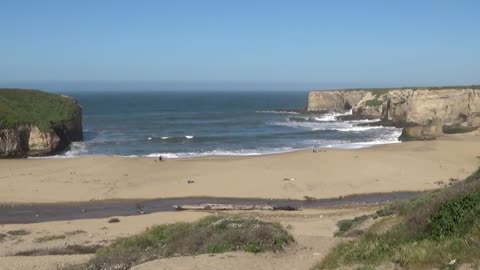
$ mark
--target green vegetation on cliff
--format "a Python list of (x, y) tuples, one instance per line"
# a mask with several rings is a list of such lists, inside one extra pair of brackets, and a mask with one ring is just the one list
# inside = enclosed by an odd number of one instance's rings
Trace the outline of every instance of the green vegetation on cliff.
[(368, 99), (365, 103), (366, 106), (372, 107), (381, 106), (383, 103), (384, 102), (377, 98), (369, 100)]
[(47, 132), (52, 129), (52, 123), (56, 123), (62, 121), (71, 119), (77, 110), (76, 100), (72, 98), (36, 90), (10, 89), (0, 88), (0, 129), (7, 128), (13, 128), (19, 125), (26, 124), (32, 124), (36, 126), (42, 131)]
[[(480, 169), (463, 181), (451, 180), (447, 186), (439, 190), (427, 193), (414, 200), (393, 204), (371, 216), (379, 220), (359, 237), (353, 240), (343, 242), (333, 249), (315, 269), (331, 269), (344, 266), (362, 266), (371, 267), (385, 263), (392, 263), (397, 264), (407, 269), (455, 269), (458, 265), (465, 264), (473, 265), (476, 270), (480, 262), (480, 210)], [(338, 235), (359, 235), (357, 226), (365, 217), (354, 220), (339, 222), (340, 230)]]

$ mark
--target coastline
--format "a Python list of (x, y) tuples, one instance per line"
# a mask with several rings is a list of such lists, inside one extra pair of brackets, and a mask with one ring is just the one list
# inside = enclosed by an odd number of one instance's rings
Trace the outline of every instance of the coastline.
[[(452, 178), (462, 179), (476, 169), (480, 164), (475, 146), (480, 142), (479, 134), (474, 132), (466, 134), (445, 136), (435, 141), (422, 141), (380, 145), (358, 149), (323, 149), (314, 153), (310, 150), (257, 156), (217, 156), (171, 159), (161, 162), (156, 158), (96, 156), (89, 156), (73, 158), (58, 158), (15, 160), (1, 160), (0, 165), (0, 204), (81, 202), (95, 200), (122, 199), (143, 199), (193, 197), (221, 197), (279, 199), (332, 198), (354, 194), (382, 193), (400, 191), (419, 191), (435, 189), (445, 184)], [(195, 182), (188, 184), (188, 179)]]
[[(219, 158), (244, 157), (251, 157), (275, 155), (306, 151), (321, 150), (350, 150), (368, 148), (385, 145), (396, 144), (403, 143), (398, 140), (396, 141), (382, 141), (364, 142), (345, 144), (341, 144), (303, 148), (295, 148), (285, 147), (285, 149), (279, 150), (274, 150), (262, 152), (220, 151), (211, 151), (196, 153), (192, 152), (184, 153), (186, 152), (174, 153), (154, 153), (139, 155), (120, 155), (114, 154), (110, 155), (104, 154), (84, 154), (74, 155), (68, 154), (69, 150), (64, 153), (50, 156), (28, 157), (28, 159), (52, 159), (73, 158), (96, 157), (134, 158), (158, 158), (161, 156), (168, 159), (173, 159), (182, 160), (186, 159)], [(216, 152), (219, 154), (212, 154)]]
[[(158, 207), (170, 207), (175, 198), (184, 202), (200, 195), (221, 203), (221, 197), (230, 197), (241, 202), (251, 202), (254, 198), (265, 201), (294, 200), (301, 205), (312, 202), (341, 203), (336, 205), (316, 208), (302, 207), (301, 211), (227, 211), (227, 214), (256, 217), (267, 221), (278, 222), (291, 233), (296, 242), (280, 254), (270, 252), (258, 254), (232, 252), (224, 254), (166, 258), (144, 263), (131, 268), (149, 270), (161, 268), (176, 269), (213, 269), (221, 263), (227, 270), (252, 267), (278, 269), (309, 269), (323, 258), (342, 238), (334, 237), (340, 221), (370, 214), (382, 208), (395, 191), (415, 192), (440, 188), (449, 184), (452, 179), (462, 179), (480, 166), (480, 154), (478, 150), (480, 135), (479, 131), (457, 135), (449, 135), (433, 141), (420, 141), (378, 145), (357, 149), (319, 149), (315, 153), (311, 150), (256, 156), (218, 156), (171, 159), (161, 162), (156, 158), (98, 156), (5, 160), (0, 161), (0, 211), (5, 222), (0, 225), (0, 236), (5, 237), (0, 243), (0, 264), (7, 269), (49, 269), (87, 262), (94, 255), (76, 252), (70, 255), (48, 253), (73, 246), (88, 247), (106, 246), (121, 238), (138, 234), (154, 225), (194, 221), (209, 215), (219, 215), (222, 211), (161, 211)], [(371, 193), (386, 196), (387, 200), (365, 202), (365, 196)], [(122, 207), (108, 211), (108, 202), (121, 202)], [(366, 203), (348, 203), (354, 193)], [(161, 198), (165, 204), (149, 205), (156, 198)], [(145, 214), (135, 212), (139, 202)], [(38, 251), (40, 255), (28, 256)], [(23, 235), (11, 235), (17, 231)], [(190, 185), (186, 180), (194, 180)]]

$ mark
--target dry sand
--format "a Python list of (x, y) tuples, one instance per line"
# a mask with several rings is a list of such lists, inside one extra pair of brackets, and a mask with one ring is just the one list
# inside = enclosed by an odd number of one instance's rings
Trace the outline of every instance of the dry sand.
[[(296, 242), (284, 252), (276, 253), (252, 254), (240, 252), (235, 252), (214, 256), (206, 255), (191, 257), (182, 257), (165, 259), (148, 262), (132, 269), (247, 269), (309, 269), (325, 255), (331, 247), (339, 240), (332, 237), (337, 228), (335, 224), (339, 220), (375, 211), (379, 207), (367, 206), (342, 209), (306, 210), (295, 212), (263, 212), (259, 211), (237, 212), (233, 213), (258, 217), (270, 221), (281, 222), (295, 238)], [(106, 245), (116, 238), (128, 236), (139, 233), (152, 225), (169, 223), (181, 221), (190, 222), (213, 213), (203, 212), (168, 212), (126, 217), (119, 217), (120, 223), (108, 223), (108, 219), (100, 219), (65, 221), (59, 221), (30, 224), (16, 224), (0, 225), (0, 233), (5, 234), (9, 231), (16, 230), (25, 230), (29, 234), (20, 236), (9, 236), (0, 243), (0, 269), (8, 270), (36, 269), (40, 270), (55, 269), (64, 265), (87, 262), (91, 255), (47, 256), (10, 256), (16, 253), (36, 249), (47, 249), (60, 248), (70, 245)], [(47, 236), (62, 236), (66, 238), (38, 242), (38, 239), (43, 239)]]
[[(164, 162), (149, 158), (93, 157), (14, 160), (0, 160), (0, 203), (11, 203), (84, 201), (117, 198), (151, 198), (197, 196), (239, 197), (280, 198), (302, 199), (306, 196), (317, 198), (331, 198), (350, 194), (397, 191), (413, 191), (437, 188), (440, 180), (447, 184), (450, 178), (464, 178), (480, 165), (480, 135), (450, 136), (437, 141), (415, 142), (378, 146), (357, 150), (325, 150), (315, 153), (308, 151), (253, 157), (218, 157), (178, 160), (170, 159)], [(189, 179), (196, 182), (190, 184), (186, 183)], [(291, 177), (295, 181), (283, 181)]]
[[(146, 198), (200, 196), (284, 198), (303, 198), (307, 196), (318, 198), (328, 198), (351, 194), (398, 191), (412, 191), (432, 189), (448, 183), (450, 178), (464, 178), (480, 166), (480, 136), (476, 133), (462, 135), (448, 136), (436, 141), (403, 143), (355, 150), (325, 150), (315, 153), (308, 151), (256, 157), (218, 157), (178, 160), (157, 161), (146, 158), (94, 157), (51, 159), (0, 160), (0, 205), (8, 203), (87, 201), (91, 200), (125, 198)], [(86, 262), (91, 255), (18, 257), (9, 256), (17, 252), (34, 249), (57, 248), (75, 244), (86, 245), (106, 245), (116, 238), (138, 233), (153, 225), (182, 221), (192, 221), (213, 213), (187, 211), (120, 217), (120, 223), (108, 223), (106, 219), (59, 221), (31, 224), (18, 224), (0, 225), (0, 234), (8, 236), (0, 238), (0, 269), (55, 269), (69, 263)], [(337, 221), (377, 210), (372, 205), (361, 208), (304, 210), (297, 212), (244, 212), (240, 214), (259, 216), (267, 220), (278, 221), (287, 227), (298, 242), (283, 253), (248, 254), (239, 252), (226, 254), (164, 259), (145, 263), (134, 268), (138, 270), (163, 269), (309, 269), (325, 255), (339, 239), (333, 237)], [(29, 234), (13, 236), (6, 233), (13, 230), (25, 230)], [(194, 184), (187, 184), (187, 179), (195, 180)], [(294, 181), (284, 181), (283, 178), (294, 178)]]

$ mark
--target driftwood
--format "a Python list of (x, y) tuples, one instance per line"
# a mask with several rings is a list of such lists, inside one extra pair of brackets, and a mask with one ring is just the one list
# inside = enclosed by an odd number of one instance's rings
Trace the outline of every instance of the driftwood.
[(178, 211), (185, 210), (215, 210), (219, 211), (232, 210), (266, 210), (264, 211), (282, 210), (291, 211), (298, 210), (298, 208), (293, 206), (282, 206), (260, 205), (245, 205), (223, 204), (195, 204), (193, 205), (176, 205), (172, 206)]

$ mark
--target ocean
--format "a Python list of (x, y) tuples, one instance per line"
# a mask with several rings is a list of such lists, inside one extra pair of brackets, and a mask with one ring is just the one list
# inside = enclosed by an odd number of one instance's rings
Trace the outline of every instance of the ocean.
[(73, 143), (70, 150), (60, 155), (64, 157), (87, 155), (102, 155), (164, 157), (170, 158), (221, 155), (257, 155), (288, 152), (302, 149), (323, 148), (358, 148), (379, 144), (396, 143), (400, 133), (399, 129), (388, 127), (357, 126), (361, 121), (341, 121), (336, 118), (340, 115), (335, 113), (321, 114), (304, 114), (294, 111), (305, 108), (307, 100), (307, 92), (192, 92), (185, 91), (175, 92), (89, 92), (76, 91), (67, 94), (78, 99), (83, 108), (84, 141)]

